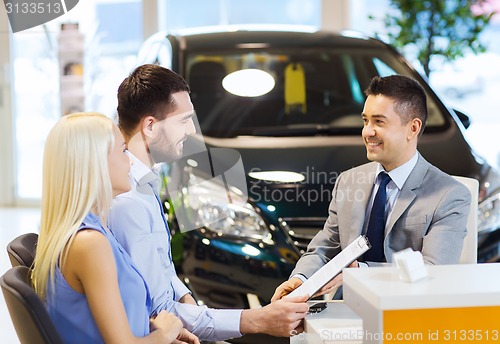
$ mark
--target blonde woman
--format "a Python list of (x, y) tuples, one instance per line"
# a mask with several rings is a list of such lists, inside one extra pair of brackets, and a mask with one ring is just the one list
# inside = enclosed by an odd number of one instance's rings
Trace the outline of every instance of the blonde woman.
[(36, 292), (45, 302), (50, 315), (64, 342), (77, 343), (199, 343), (198, 339), (182, 327), (182, 323), (171, 313), (162, 312), (154, 319), (149, 319), (151, 301), (146, 284), (129, 257), (105, 226), (107, 213), (112, 197), (129, 190), (130, 186), (128, 174), (130, 165), (124, 141), (117, 127), (105, 116), (94, 113), (80, 113), (63, 117), (50, 132), (46, 142), (44, 160), (41, 227), (32, 277)]

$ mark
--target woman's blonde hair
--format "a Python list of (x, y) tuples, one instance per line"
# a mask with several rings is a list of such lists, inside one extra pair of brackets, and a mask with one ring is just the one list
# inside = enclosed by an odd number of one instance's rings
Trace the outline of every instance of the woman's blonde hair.
[(32, 275), (33, 285), (38, 295), (44, 300), (47, 295), (47, 283), (54, 285), (56, 266), (62, 268), (69, 248), (76, 233), (87, 213), (92, 212), (102, 219), (106, 217), (112, 198), (112, 190), (107, 161), (108, 156), (114, 144), (113, 121), (100, 113), (76, 113), (62, 118), (49, 133), (46, 141), (44, 155), (41, 218), (40, 232)]

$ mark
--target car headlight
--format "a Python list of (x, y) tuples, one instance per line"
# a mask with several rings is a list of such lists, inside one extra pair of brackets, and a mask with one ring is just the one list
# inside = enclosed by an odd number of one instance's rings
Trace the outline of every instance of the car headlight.
[(189, 212), (191, 221), (193, 222), (196, 228), (204, 227), (220, 236), (228, 236), (249, 238), (266, 242), (271, 242), (271, 235), (267, 226), (255, 207), (248, 202), (244, 194), (239, 190), (233, 187), (226, 187), (213, 180), (204, 180), (193, 174), (189, 177), (191, 186), (183, 189), (184, 207)]
[(498, 190), (489, 197), (480, 203), (478, 207), (478, 232), (496, 230), (494, 229), (500, 228), (500, 190)]

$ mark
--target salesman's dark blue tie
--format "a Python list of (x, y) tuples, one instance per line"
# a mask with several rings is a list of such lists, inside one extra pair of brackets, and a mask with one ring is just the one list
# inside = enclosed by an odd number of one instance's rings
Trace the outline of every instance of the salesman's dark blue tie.
[(385, 236), (385, 224), (386, 220), (385, 218), (386, 194), (386, 186), (391, 180), (390, 176), (385, 172), (381, 172), (378, 177), (380, 182), (378, 190), (374, 199), (366, 234), (371, 245), (371, 248), (363, 256), (365, 261), (382, 262), (386, 262), (383, 245)]

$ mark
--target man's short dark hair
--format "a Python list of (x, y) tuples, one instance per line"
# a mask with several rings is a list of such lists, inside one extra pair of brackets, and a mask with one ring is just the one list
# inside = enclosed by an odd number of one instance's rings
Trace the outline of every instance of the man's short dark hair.
[(414, 118), (419, 118), (422, 122), (422, 127), (419, 136), (423, 133), (427, 121), (428, 113), (425, 93), (421, 85), (413, 79), (402, 75), (390, 75), (392, 76), (380, 77), (376, 76), (371, 81), (370, 85), (365, 91), (365, 95), (382, 95), (390, 98), (394, 100), (394, 111), (400, 116), (402, 124), (404, 125)]
[(183, 77), (176, 73), (166, 68), (156, 65), (150, 64), (146, 64), (136, 68), (121, 84), (118, 89), (118, 105), (117, 109), (119, 126), (127, 140), (129, 139), (143, 118), (147, 116), (152, 116), (159, 120), (164, 119), (167, 114), (175, 110), (176, 106), (175, 102), (172, 96), (175, 93), (184, 91), (189, 92), (189, 87)]

